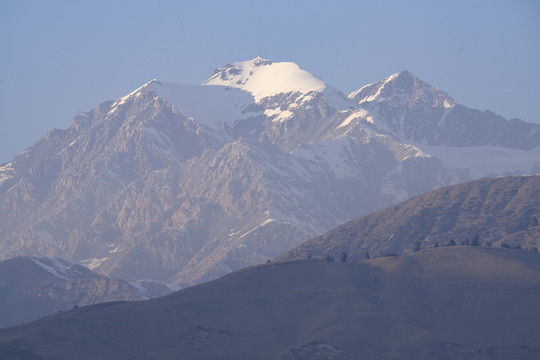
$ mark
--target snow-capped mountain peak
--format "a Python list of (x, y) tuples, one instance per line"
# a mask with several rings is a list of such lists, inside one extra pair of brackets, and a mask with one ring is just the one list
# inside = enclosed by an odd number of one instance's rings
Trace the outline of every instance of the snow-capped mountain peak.
[(405, 106), (410, 107), (420, 105), (431, 107), (436, 107), (451, 108), (455, 105), (455, 101), (447, 94), (443, 91), (427, 83), (408, 71), (403, 71), (393, 74), (378, 82), (367, 85), (349, 94), (349, 98), (356, 103), (360, 104), (368, 102), (377, 102), (384, 101), (397, 106)]
[[(0, 256), (39, 254), (66, 256), (104, 275), (123, 277), (129, 281), (146, 278), (167, 282), (189, 283), (220, 276), (231, 270), (276, 256), (297, 243), (356, 217), (428, 190), (478, 176), (538, 173), (538, 153), (529, 150), (540, 146), (540, 125), (508, 120), (494, 114), (455, 105), (449, 96), (408, 72), (397, 73), (353, 93), (350, 99), (294, 63), (278, 63), (259, 58), (222, 67), (204, 84), (176, 84), (154, 80), (115, 101), (107, 101), (88, 113), (78, 115), (69, 129), (52, 131), (9, 164), (0, 167)], [(70, 264), (61, 259), (33, 260), (58, 277), (71, 278)], [(503, 162), (500, 147), (506, 148)]]
[[(217, 69), (211, 77), (200, 85), (167, 83), (154, 79), (128, 94), (115, 100), (112, 104), (108, 115), (115, 114), (119, 108), (149, 91), (174, 106), (176, 112), (214, 130), (221, 131), (225, 128), (232, 129), (239, 123), (264, 115), (275, 123), (283, 122), (304, 109), (314, 108), (324, 104), (338, 111), (353, 110), (357, 107), (349, 98), (314, 75), (300, 68), (297, 64), (290, 62), (276, 62), (260, 57), (256, 57), (251, 60), (229, 64)], [(209, 100), (214, 105), (208, 106)]]
[(290, 62), (275, 62), (259, 57), (255, 57), (254, 59), (246, 61), (229, 64), (217, 69), (209, 79), (203, 82), (203, 85), (217, 85), (228, 86), (245, 90), (251, 93), (257, 102), (264, 98), (282, 93), (298, 92), (305, 93), (312, 91), (322, 92), (328, 86), (321, 80), (314, 75), (300, 68), (297, 64)]
[(152, 86), (153, 85), (157, 84), (161, 85), (160, 81), (156, 79), (152, 79), (152, 80), (146, 83), (130, 93), (120, 98), (116, 99), (112, 106), (114, 108), (125, 103), (130, 98), (138, 96), (142, 91), (143, 90), (148, 88)]

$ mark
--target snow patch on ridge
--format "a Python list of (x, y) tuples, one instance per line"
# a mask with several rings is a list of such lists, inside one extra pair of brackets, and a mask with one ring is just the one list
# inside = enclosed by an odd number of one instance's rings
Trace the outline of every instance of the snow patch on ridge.
[(9, 163), (5, 165), (0, 167), (0, 186), (5, 182), (13, 178), (15, 174), (15, 170), (13, 164), (14, 163)]
[(61, 257), (42, 257), (32, 256), (27, 258), (29, 259), (42, 268), (53, 275), (59, 278), (66, 280), (77, 278), (84, 276), (89, 274), (85, 271), (85, 269), (78, 265), (73, 263), (69, 260), (65, 258)]
[(400, 73), (396, 73), (391, 75), (384, 80), (380, 82), (368, 84), (353, 92), (349, 94), (348, 98), (353, 98), (357, 95), (363, 90), (367, 88), (380, 83), (380, 85), (379, 85), (376, 93), (370, 96), (364, 98), (358, 101), (358, 103), (364, 102), (367, 101), (372, 101), (377, 99), (381, 93), (382, 90), (387, 83), (399, 76)]
[(191, 117), (200, 124), (208, 126), (212, 128), (217, 128), (220, 124), (227, 123), (232, 126), (236, 120), (244, 119), (258, 114), (260, 112), (249, 109), (247, 107), (255, 102), (254, 98), (249, 92), (239, 89), (227, 86), (209, 86), (182, 84), (178, 84), (163, 82), (155, 82), (151, 84), (151, 88), (160, 97), (172, 105), (178, 113), (187, 117)]
[(81, 264), (93, 270), (94, 269), (98, 267), (107, 260), (108, 260), (108, 257), (103, 257), (105, 258), (92, 258), (81, 261)]
[(149, 87), (150, 85), (155, 83), (159, 83), (158, 79), (153, 79), (130, 93), (126, 95), (115, 100), (111, 106), (111, 110), (108, 113), (108, 115), (111, 115), (115, 113), (121, 105), (125, 103), (132, 97), (136, 97), (140, 96), (142, 90), (145, 88)]
[(364, 109), (360, 109), (358, 110), (353, 112), (337, 127), (339, 128), (344, 127), (348, 125), (355, 120), (359, 118), (363, 118), (372, 123), (373, 123), (373, 119), (371, 117), (367, 118), (365, 117), (368, 113), (368, 111)]
[(134, 281), (128, 283), (135, 288), (147, 299), (151, 298), (150, 297), (150, 296), (147, 289), (142, 285), (140, 281)]
[(242, 230), (238, 232), (229, 234), (229, 237), (231, 237), (237, 234), (241, 233), (243, 234), (234, 240), (235, 241), (237, 241), (245, 237), (256, 230), (270, 223), (278, 221), (276, 219), (268, 218), (268, 219), (259, 224), (247, 231), (243, 233), (242, 232)]
[(160, 82), (156, 79), (154, 79), (138, 88), (132, 92), (116, 100), (111, 107), (114, 108), (123, 104), (131, 97), (134, 96), (139, 96), (141, 90), (150, 85), (157, 82)]
[[(113, 254), (119, 252), (123, 251), (120, 248), (120, 244), (118, 244), (114, 249), (109, 251), (109, 253)], [(114, 246), (114, 244), (110, 244), (113, 246)]]
[(266, 109), (264, 112), (265, 115), (270, 118), (271, 117), (275, 117), (271, 120), (274, 122), (282, 122), (290, 118), (294, 115), (291, 111), (287, 110), (282, 110), (278, 107), (279, 108), (271, 109)]

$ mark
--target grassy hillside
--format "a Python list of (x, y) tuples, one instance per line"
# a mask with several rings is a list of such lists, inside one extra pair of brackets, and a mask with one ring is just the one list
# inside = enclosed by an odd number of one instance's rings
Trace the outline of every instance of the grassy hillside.
[(349, 264), (310, 259), (266, 264), (233, 273), (218, 280), (180, 291), (159, 299), (130, 303), (119, 302), (88, 306), (52, 316), (21, 326), (0, 330), (0, 352), (5, 358), (84, 359), (311, 359), (532, 359), (540, 357), (540, 257), (537, 253), (497, 248), (461, 247), (446, 247), (421, 251), (403, 257), (387, 257)]

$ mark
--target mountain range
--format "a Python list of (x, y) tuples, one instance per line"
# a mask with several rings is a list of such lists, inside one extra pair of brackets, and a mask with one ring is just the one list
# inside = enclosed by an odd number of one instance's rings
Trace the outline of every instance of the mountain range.
[(96, 109), (76, 116), (67, 130), (55, 129), (0, 169), (0, 259), (30, 255), (66, 257), (101, 274), (133, 282), (141, 279), (189, 285), (214, 279), (232, 271), (279, 256), (290, 249), (345, 222), (434, 189), (485, 176), (540, 174), (540, 125), (516, 120), (507, 120), (491, 112), (471, 109), (456, 103), (451, 97), (408, 72), (401, 72), (346, 95), (294, 64), (257, 58), (223, 66), (200, 85), (175, 84), (153, 80), (125, 96), (99, 105)]

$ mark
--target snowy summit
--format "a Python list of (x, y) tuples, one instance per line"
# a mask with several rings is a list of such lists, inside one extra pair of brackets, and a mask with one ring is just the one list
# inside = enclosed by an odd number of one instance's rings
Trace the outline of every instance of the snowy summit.
[(275, 62), (259, 57), (250, 60), (226, 65), (222, 68), (218, 68), (210, 78), (202, 83), (204, 85), (217, 85), (228, 86), (241, 89), (249, 92), (254, 96), (256, 103), (264, 98), (282, 93), (296, 92), (307, 93), (312, 91), (323, 92), (327, 87), (326, 83), (307, 71), (301, 69), (297, 64), (290, 62)]

